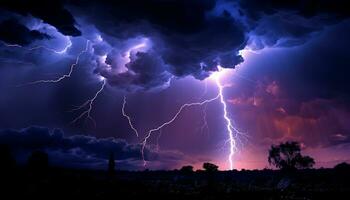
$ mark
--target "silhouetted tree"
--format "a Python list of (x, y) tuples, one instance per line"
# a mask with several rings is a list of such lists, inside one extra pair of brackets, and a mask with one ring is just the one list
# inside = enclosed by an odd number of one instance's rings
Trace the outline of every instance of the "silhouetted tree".
[(33, 151), (31, 155), (29, 156), (28, 161), (28, 166), (29, 170), (30, 170), (35, 173), (41, 173), (39, 174), (45, 173), (48, 169), (48, 154), (45, 152), (38, 150), (37, 151)]
[(278, 146), (272, 145), (269, 151), (268, 161), (270, 164), (275, 166), (280, 169), (287, 170), (303, 169), (307, 168), (311, 168), (315, 163), (313, 158), (308, 156), (302, 156), (301, 153), (301, 148), (299, 143), (297, 142), (292, 141), (290, 142), (280, 143)]
[(181, 172), (186, 173), (192, 173), (193, 171), (193, 166), (187, 165), (188, 166), (183, 166), (180, 170)]
[(302, 156), (300, 153), (296, 158), (296, 168), (301, 169), (303, 169), (312, 168), (315, 163), (314, 159), (312, 157), (308, 156)]
[(219, 168), (217, 165), (210, 163), (204, 163), (203, 165), (203, 169), (205, 169), (205, 171), (209, 172), (213, 172), (218, 171), (218, 167)]
[(112, 151), (109, 156), (108, 167), (108, 172), (110, 175), (114, 175), (115, 171), (115, 163), (114, 154)]
[(347, 162), (343, 162), (338, 164), (334, 167), (335, 170), (340, 171), (350, 171), (350, 164), (346, 163)]

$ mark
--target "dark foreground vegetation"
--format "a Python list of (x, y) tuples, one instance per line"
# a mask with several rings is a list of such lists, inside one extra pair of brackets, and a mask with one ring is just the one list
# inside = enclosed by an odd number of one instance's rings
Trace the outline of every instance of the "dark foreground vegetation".
[(124, 198), (128, 197), (132, 198), (197, 199), (241, 199), (348, 199), (350, 194), (350, 171), (348, 166), (347, 169), (313, 169), (301, 170), (290, 173), (275, 170), (247, 171), (223, 171), (209, 172), (205, 171), (189, 172), (179, 170), (171, 171), (146, 171), (138, 172), (116, 171), (114, 176), (106, 171), (89, 171), (51, 168), (47, 171), (43, 171), (39, 173), (25, 168), (18, 168), (13, 171), (6, 174), (1, 178), (2, 185), (1, 190), (1, 196), (18, 197), (71, 198), (69, 197), (88, 198)]
[(350, 164), (342, 163), (331, 169), (310, 169), (314, 162), (312, 158), (301, 155), (296, 143), (285, 143), (278, 146), (272, 146), (269, 155), (269, 161), (281, 170), (247, 170), (219, 171), (217, 166), (211, 163), (203, 163), (203, 170), (193, 171), (193, 166), (184, 166), (180, 170), (164, 171), (139, 171), (135, 172), (114, 170), (116, 169), (113, 152), (110, 155), (106, 170), (83, 170), (60, 168), (49, 166), (49, 159), (45, 151), (35, 151), (29, 156), (27, 164), (22, 166), (16, 165), (15, 159), (11, 157), (8, 149), (2, 148), (0, 152), (2, 162), (0, 166), (1, 199), (30, 198), (60, 199), (65, 198), (92, 198), (105, 199), (109, 198), (124, 199), (213, 199), (332, 199), (349, 199), (350, 193)]

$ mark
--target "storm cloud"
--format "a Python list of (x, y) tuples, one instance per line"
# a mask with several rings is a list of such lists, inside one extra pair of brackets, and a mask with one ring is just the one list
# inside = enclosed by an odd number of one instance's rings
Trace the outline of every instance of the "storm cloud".
[[(56, 28), (60, 33), (70, 36), (81, 36), (94, 42), (92, 56), (95, 61), (91, 64), (94, 72), (106, 78), (110, 85), (128, 90), (160, 88), (166, 87), (172, 78), (181, 78), (187, 76), (192, 76), (200, 80), (207, 78), (220, 65), (225, 68), (233, 68), (244, 61), (239, 52), (244, 48), (259, 49), (274, 46), (294, 46), (304, 44), (312, 36), (316, 34), (327, 26), (340, 22), (335, 19), (344, 19), (349, 16), (341, 1), (334, 3), (303, 1), (289, 1), (282, 3), (278, 1), (253, 1), (207, 0), (203, 1), (197, 0), (188, 1), (184, 0), (176, 1), (169, 0), (123, 1), (57, 1), (49, 2), (37, 0), (38, 1), (4, 1), (1, 7), (6, 10), (24, 15), (31, 15)], [(37, 30), (31, 30), (33, 35)], [(30, 43), (16, 39), (20, 42)]]
[(51, 39), (49, 38), (51, 37), (44, 33), (40, 33), (39, 31), (34, 30), (30, 30), (25, 26), (21, 24), (20, 24), (14, 19), (11, 19), (3, 21), (0, 24), (0, 40), (4, 41), (5, 43), (12, 44), (16, 44), (24, 46), (29, 44), (33, 42), (34, 40)]
[(38, 18), (49, 24), (53, 26), (64, 35), (76, 36), (80, 36), (81, 32), (75, 27), (76, 23), (72, 14), (63, 7), (63, 2), (58, 0), (49, 1), (39, 0), (25, 1), (27, 0), (5, 0), (0, 2), (0, 8), (14, 12), (25, 16), (28, 15)]
[(239, 3), (239, 9), (249, 27), (251, 36), (249, 44), (254, 49), (261, 49), (265, 47), (270, 47), (275, 46), (284, 47), (301, 45), (305, 43), (313, 37), (317, 36), (318, 33), (328, 26), (336, 24), (349, 17), (350, 11), (346, 4), (347, 2), (342, 0), (330, 1), (322, 1), (300, 0), (293, 1), (263, 0), (262, 1), (256, 0), (241, 0)]

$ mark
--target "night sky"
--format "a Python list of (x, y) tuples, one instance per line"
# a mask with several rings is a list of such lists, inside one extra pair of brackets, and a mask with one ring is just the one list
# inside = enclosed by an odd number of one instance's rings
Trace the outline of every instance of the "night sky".
[(114, 1), (96, 0), (55, 0), (51, 1), (1, 0), (0, 8), (0, 143), (10, 145), (19, 163), (24, 163), (31, 151), (39, 149), (44, 150), (49, 154), (51, 164), (66, 167), (104, 169), (110, 152), (115, 152), (117, 168), (129, 170), (158, 169), (173, 169), (189, 164), (199, 168), (203, 162), (214, 162), (222, 169), (230, 169), (230, 158), (235, 169), (260, 169), (268, 167), (267, 152), (270, 145), (288, 141), (299, 141), (304, 153), (315, 158), (316, 167), (332, 167), (337, 163), (350, 161), (350, 50), (350, 12), (345, 0), (285, 0), (121, 0)]

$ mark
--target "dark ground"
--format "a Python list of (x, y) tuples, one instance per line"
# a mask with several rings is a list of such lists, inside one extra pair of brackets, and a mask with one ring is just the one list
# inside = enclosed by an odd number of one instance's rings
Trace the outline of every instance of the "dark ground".
[(22, 167), (18, 167), (8, 171), (2, 171), (1, 185), (1, 196), (9, 195), (12, 199), (16, 197), (68, 198), (72, 197), (79, 198), (95, 198), (104, 199), (104, 198), (161, 199), (350, 199), (350, 173), (349, 169), (319, 169), (301, 170), (290, 173), (275, 170), (245, 171), (231, 171), (207, 172), (203, 171), (191, 172), (185, 172), (177, 170), (173, 171), (149, 171), (137, 172), (117, 171), (113, 174), (103, 171), (95, 171), (52, 168), (36, 170)]

